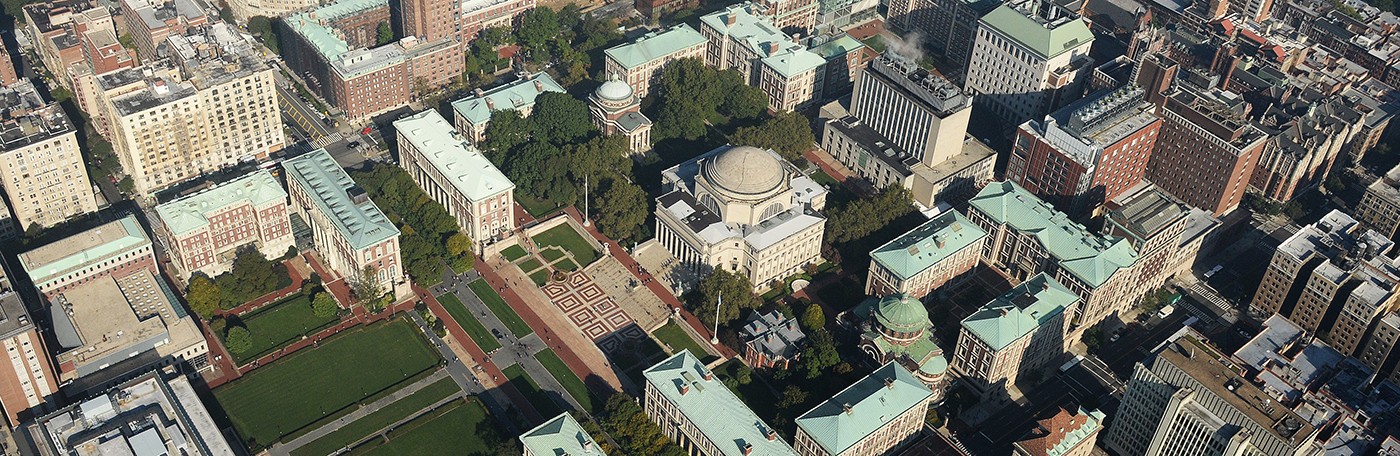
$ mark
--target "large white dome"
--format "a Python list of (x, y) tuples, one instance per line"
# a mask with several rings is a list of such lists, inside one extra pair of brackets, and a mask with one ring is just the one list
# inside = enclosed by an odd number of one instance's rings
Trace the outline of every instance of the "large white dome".
[(595, 96), (604, 100), (617, 101), (627, 101), (631, 99), (633, 95), (633, 89), (625, 82), (620, 80), (615, 73), (610, 78), (595, 90)]
[(724, 190), (739, 195), (761, 195), (775, 190), (785, 181), (786, 173), (778, 158), (766, 151), (750, 146), (735, 146), (719, 154), (706, 166), (705, 175), (710, 182)]

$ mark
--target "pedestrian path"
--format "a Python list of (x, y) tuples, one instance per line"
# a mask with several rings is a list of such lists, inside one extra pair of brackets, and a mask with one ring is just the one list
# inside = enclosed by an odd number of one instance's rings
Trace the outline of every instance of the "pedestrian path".
[(439, 370), (382, 398), (364, 406), (332, 422), (321, 426), (284, 444), (274, 444), (268, 451), (274, 456), (284, 456), (297, 449), (341, 428), (346, 425), (383, 408), (395, 402), (411, 395), (441, 379), (448, 377), (449, 373), (444, 368)]

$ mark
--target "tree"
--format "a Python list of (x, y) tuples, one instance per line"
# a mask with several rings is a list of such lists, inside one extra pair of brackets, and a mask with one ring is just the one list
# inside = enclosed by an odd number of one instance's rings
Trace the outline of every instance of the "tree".
[(395, 40), (394, 34), (391, 26), (386, 20), (378, 24), (376, 32), (376, 46), (387, 44)]
[(736, 86), (732, 86), (723, 104), (719, 107), (720, 111), (739, 119), (751, 119), (759, 117), (768, 110), (768, 95), (759, 88), (742, 83)]
[(252, 346), (252, 340), (250, 332), (246, 328), (239, 326), (230, 327), (224, 341), (230, 352), (237, 354), (242, 354), (247, 352)]
[(808, 393), (804, 391), (796, 385), (788, 385), (784, 390), (781, 398), (776, 405), (779, 409), (787, 410), (803, 405), (808, 399)]
[(763, 304), (752, 292), (753, 287), (747, 276), (727, 271), (721, 267), (715, 270), (700, 281), (698, 288), (701, 298), (697, 308), (693, 309), (693, 313), (703, 322), (713, 322), (716, 315), (715, 309), (720, 297), (723, 296), (723, 305), (719, 310), (719, 323), (727, 323), (739, 318), (741, 309), (757, 309)]
[(520, 147), (518, 151), (513, 151), (511, 157), (507, 162), (506, 173), (522, 192), (532, 197), (556, 202), (562, 205), (572, 204), (576, 199), (577, 189), (570, 177), (570, 170), (563, 166), (563, 152), (557, 147), (542, 141), (532, 141)]
[(505, 109), (492, 112), (490, 120), (484, 132), (483, 151), (489, 160), (498, 167), (504, 168), (507, 153), (530, 140), (530, 124), (528, 120), (521, 116), (519, 112), (513, 109)]
[(810, 303), (805, 310), (802, 317), (802, 324), (807, 331), (825, 330), (826, 320), (823, 309), (818, 303)]
[(609, 181), (605, 191), (597, 197), (595, 205), (599, 228), (602, 233), (610, 238), (617, 240), (631, 239), (635, 237), (649, 216), (646, 194), (638, 185), (614, 177)]
[(315, 295), (312, 302), (313, 313), (316, 317), (323, 318), (328, 318), (336, 314), (338, 306), (334, 297), (328, 292), (322, 292)]
[(898, 184), (892, 184), (874, 198), (856, 199), (842, 206), (827, 211), (828, 218), (825, 235), (828, 242), (838, 244), (864, 237), (883, 228), (896, 219), (914, 211), (912, 196), (909, 190)]
[(752, 367), (745, 365), (740, 365), (736, 373), (736, 379), (740, 385), (746, 385), (750, 383), (752, 379), (752, 375), (753, 371)]
[(259, 37), (263, 44), (272, 52), (280, 55), (280, 48), (277, 34), (274, 28), (274, 19), (263, 16), (253, 16), (248, 19), (247, 26), (249, 33)]
[(546, 7), (537, 7), (526, 11), (521, 15), (520, 24), (515, 33), (516, 38), (529, 50), (536, 51), (543, 47), (560, 32), (561, 27), (556, 12)]
[(373, 309), (380, 297), (387, 293), (378, 278), (378, 272), (373, 265), (365, 265), (358, 275), (352, 278), (351, 283), (352, 287), (350, 292), (360, 305), (375, 311), (382, 309)]
[(621, 446), (621, 454), (659, 456), (682, 456), (686, 454), (673, 444), (660, 429), (650, 420), (632, 397), (624, 393), (614, 393), (606, 402), (600, 422), (601, 427)]
[(478, 43), (492, 48), (506, 44), (510, 38), (511, 32), (510, 28), (505, 26), (497, 26), (495, 27), (485, 28), (480, 31), (474, 43)]
[(535, 105), (528, 120), (535, 139), (559, 146), (580, 142), (589, 135), (597, 130), (592, 121), (587, 105), (582, 101), (566, 93), (546, 92), (537, 97)]
[(772, 149), (790, 161), (795, 161), (800, 157), (802, 152), (812, 147), (815, 142), (814, 136), (808, 119), (804, 116), (795, 112), (786, 112), (765, 121), (761, 125), (739, 128), (730, 140), (736, 144), (748, 145), (761, 148)]
[(118, 38), (119, 43), (123, 47), (129, 49), (136, 49), (134, 38), (128, 33), (122, 33)]
[(222, 298), (222, 291), (213, 281), (203, 274), (196, 274), (191, 279), (187, 289), (186, 299), (192, 311), (207, 320), (211, 319), (214, 313), (219, 309)]
[(800, 361), (805, 371), (806, 378), (813, 379), (820, 377), (825, 374), (827, 369), (835, 366), (841, 362), (839, 354), (829, 333), (825, 329), (808, 334), (808, 338), (813, 344), (803, 352)]
[(449, 254), (455, 256), (471, 255), (472, 245), (471, 239), (463, 233), (458, 232), (450, 235), (446, 241), (445, 246)]

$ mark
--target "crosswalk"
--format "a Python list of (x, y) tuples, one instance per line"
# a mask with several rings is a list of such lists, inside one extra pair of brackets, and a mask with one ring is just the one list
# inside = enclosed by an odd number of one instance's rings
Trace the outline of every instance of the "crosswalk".
[(319, 138), (312, 142), (314, 148), (323, 148), (328, 145), (339, 141), (343, 138), (340, 132), (335, 132), (327, 136), (323, 136)]

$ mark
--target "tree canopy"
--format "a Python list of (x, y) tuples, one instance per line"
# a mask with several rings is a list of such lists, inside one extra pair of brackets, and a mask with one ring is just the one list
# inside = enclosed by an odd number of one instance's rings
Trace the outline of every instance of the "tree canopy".
[(378, 24), (376, 31), (376, 45), (383, 45), (394, 41), (394, 34), (391, 26), (386, 20)]
[(862, 238), (884, 227), (894, 220), (915, 210), (911, 193), (900, 184), (893, 184), (872, 198), (863, 198), (849, 201), (845, 205), (827, 210), (827, 219), (825, 238), (832, 243), (841, 243)]
[(795, 162), (801, 157), (801, 153), (812, 147), (815, 142), (815, 138), (807, 117), (795, 112), (786, 112), (765, 120), (759, 125), (739, 128), (731, 137), (733, 143), (775, 150), (787, 160)]
[(535, 140), (543, 141), (558, 146), (574, 143), (584, 139), (597, 130), (592, 121), (588, 107), (584, 102), (565, 93), (553, 92), (545, 92), (538, 96), (530, 117), (531, 130)]
[(318, 317), (325, 318), (332, 316), (337, 312), (338, 306), (333, 296), (328, 292), (321, 292), (316, 293), (312, 301), (313, 314)]
[(600, 423), (603, 428), (621, 446), (622, 454), (656, 456), (685, 456), (684, 452), (678, 447), (651, 421), (633, 398), (625, 393), (616, 393), (607, 400)]
[(741, 316), (741, 310), (759, 308), (763, 303), (753, 292), (753, 286), (747, 276), (719, 268), (712, 272), (700, 281), (698, 288), (701, 298), (692, 311), (695, 316), (707, 324), (714, 321), (716, 306), (721, 296), (723, 296), (723, 305), (719, 307), (719, 324), (726, 324), (737, 319)]
[(760, 89), (746, 85), (743, 76), (734, 70), (718, 70), (706, 66), (697, 58), (687, 58), (674, 61), (663, 68), (658, 85), (658, 110), (654, 134), (658, 139), (677, 138), (692, 140), (704, 136), (707, 121), (715, 121), (724, 116), (742, 119), (758, 118), (767, 108), (767, 98)]
[(240, 354), (247, 352), (252, 346), (252, 338), (250, 333), (246, 328), (239, 326), (235, 326), (228, 329), (225, 339), (225, 343), (230, 352)]
[(443, 275), (445, 265), (451, 265), (460, 271), (470, 267), (472, 261), (470, 249), (455, 254), (446, 244), (455, 235), (466, 236), (460, 232), (456, 220), (438, 203), (421, 190), (405, 170), (397, 166), (375, 163), (369, 170), (352, 172), (352, 177), (371, 197), (376, 204), (401, 231), (400, 242), (401, 255), (405, 271), (418, 282), (431, 285), (438, 283)]
[(214, 282), (203, 274), (196, 274), (191, 279), (187, 288), (186, 299), (193, 312), (207, 320), (211, 319), (214, 313), (219, 310), (222, 299), (222, 292)]

